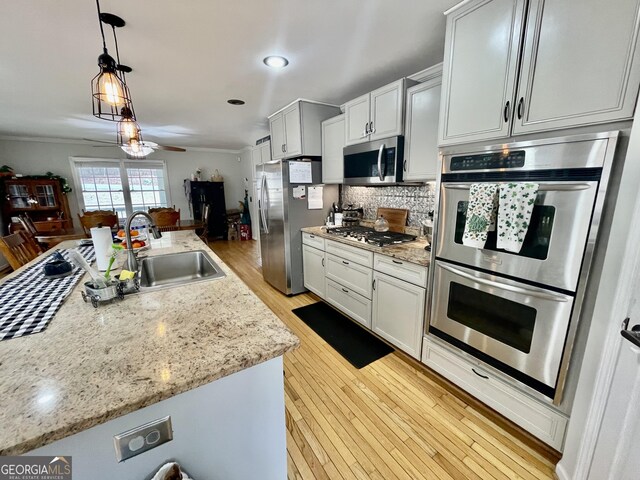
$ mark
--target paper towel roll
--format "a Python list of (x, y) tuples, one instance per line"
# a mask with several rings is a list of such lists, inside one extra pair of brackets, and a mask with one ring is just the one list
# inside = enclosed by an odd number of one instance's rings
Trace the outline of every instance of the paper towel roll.
[(105, 271), (107, 270), (111, 253), (113, 241), (112, 234), (110, 227), (95, 227), (90, 229), (96, 256), (97, 267), (99, 271)]

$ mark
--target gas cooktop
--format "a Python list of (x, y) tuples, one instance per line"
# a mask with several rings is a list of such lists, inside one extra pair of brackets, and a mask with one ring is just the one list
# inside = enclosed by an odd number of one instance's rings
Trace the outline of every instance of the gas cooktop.
[(412, 235), (389, 231), (385, 232), (378, 232), (371, 228), (359, 226), (350, 226), (348, 227), (338, 227), (327, 229), (328, 234), (339, 236), (352, 241), (382, 247), (414, 241), (416, 237)]

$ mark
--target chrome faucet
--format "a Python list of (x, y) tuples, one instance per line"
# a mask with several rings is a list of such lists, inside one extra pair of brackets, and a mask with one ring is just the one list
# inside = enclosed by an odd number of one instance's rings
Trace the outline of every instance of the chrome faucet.
[(149, 227), (155, 239), (161, 238), (162, 234), (149, 214), (143, 211), (134, 211), (127, 219), (125, 225), (126, 244), (128, 249), (127, 264), (126, 269), (133, 272), (138, 272), (138, 263), (137, 258), (132, 246), (131, 233), (131, 225), (132, 221), (136, 216), (141, 215), (145, 216), (150, 221)]

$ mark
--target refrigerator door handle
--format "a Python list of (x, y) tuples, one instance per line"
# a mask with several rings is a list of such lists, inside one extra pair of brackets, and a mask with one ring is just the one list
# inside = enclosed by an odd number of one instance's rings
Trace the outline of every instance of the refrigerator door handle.
[(261, 215), (263, 223), (263, 227), (266, 234), (269, 234), (268, 224), (267, 223), (267, 217), (265, 214), (265, 207), (266, 203), (264, 199), (265, 192), (266, 188), (266, 175), (262, 176), (261, 200), (262, 207), (260, 211), (261, 211)]

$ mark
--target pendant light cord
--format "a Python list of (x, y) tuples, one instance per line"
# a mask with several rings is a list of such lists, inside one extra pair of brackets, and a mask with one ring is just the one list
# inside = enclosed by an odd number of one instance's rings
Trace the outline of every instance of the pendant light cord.
[(117, 39), (115, 26), (112, 25), (113, 34), (115, 47), (116, 55), (116, 59), (119, 66), (120, 64), (120, 60), (119, 56), (118, 43)]
[(100, 29), (103, 43), (103, 47), (104, 53), (107, 53), (107, 49), (105, 37), (102, 23), (100, 6), (99, 1), (100, 0), (96, 0), (98, 15)]

